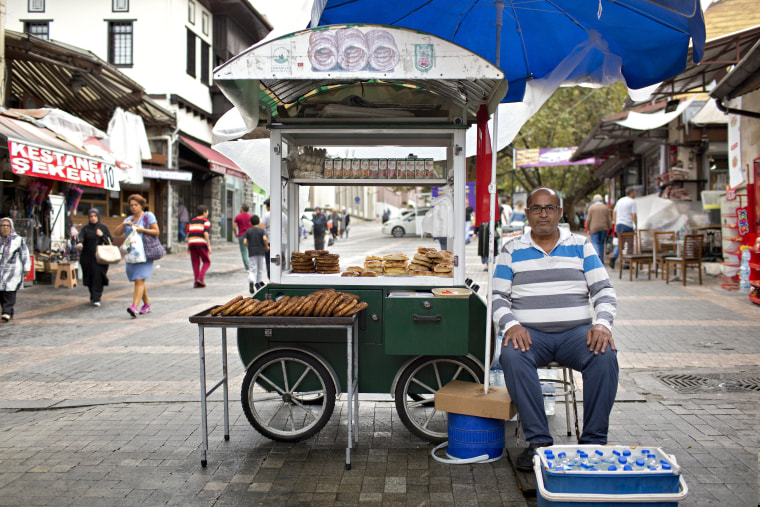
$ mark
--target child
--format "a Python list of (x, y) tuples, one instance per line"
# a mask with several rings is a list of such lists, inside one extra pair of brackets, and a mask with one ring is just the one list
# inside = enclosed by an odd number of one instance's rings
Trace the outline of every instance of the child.
[(249, 272), (248, 276), (249, 286), (249, 292), (255, 293), (255, 285), (263, 281), (263, 277), (266, 264), (265, 254), (269, 249), (268, 239), (264, 229), (259, 226), (261, 220), (257, 215), (253, 215), (250, 219), (252, 227), (245, 231), (243, 238), (243, 243), (247, 246), (249, 259)]

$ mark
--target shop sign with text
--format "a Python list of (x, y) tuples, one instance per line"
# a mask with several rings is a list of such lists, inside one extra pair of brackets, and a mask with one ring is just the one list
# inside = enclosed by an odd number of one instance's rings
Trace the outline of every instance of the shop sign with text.
[(8, 146), (12, 170), (14, 174), (32, 176), (111, 190), (120, 190), (114, 166), (101, 160), (82, 156), (20, 142), (8, 139)]

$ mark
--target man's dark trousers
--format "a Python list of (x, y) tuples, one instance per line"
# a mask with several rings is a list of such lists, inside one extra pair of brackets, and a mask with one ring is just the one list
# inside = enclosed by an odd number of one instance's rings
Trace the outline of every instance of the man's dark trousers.
[(553, 334), (540, 332), (526, 327), (531, 337), (532, 343), (528, 351), (515, 350), (511, 341), (502, 349), (500, 359), (509, 393), (518, 410), (524, 434), (528, 442), (550, 445), (554, 442), (549, 430), (537, 368), (555, 361), (582, 373), (583, 383), (583, 428), (580, 444), (606, 444), (609, 424), (609, 416), (615, 399), (618, 382), (618, 365), (616, 352), (607, 347), (606, 352), (594, 355), (586, 344), (586, 334), (592, 325), (582, 325), (567, 331)]

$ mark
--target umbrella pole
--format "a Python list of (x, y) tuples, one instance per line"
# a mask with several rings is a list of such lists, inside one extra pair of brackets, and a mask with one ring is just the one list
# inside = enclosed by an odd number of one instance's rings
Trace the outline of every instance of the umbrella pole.
[[(490, 200), (489, 207), (489, 219), (488, 272), (487, 314), (485, 345), (484, 368), (484, 393), (488, 393), (490, 382), (490, 375), (492, 343), (492, 311), (493, 301), (492, 282), (494, 267), (496, 238), (495, 237), (495, 222), (498, 203), (496, 188), (496, 173), (498, 137), (498, 124), (499, 110), (498, 104), (494, 113), (492, 143), (491, 180), (489, 186), (489, 196)], [(494, 4), (496, 11), (495, 23), (496, 27), (496, 50), (495, 65), (500, 68), (501, 29), (503, 24), (503, 11), (505, 3), (501, 0), (496, 0)]]

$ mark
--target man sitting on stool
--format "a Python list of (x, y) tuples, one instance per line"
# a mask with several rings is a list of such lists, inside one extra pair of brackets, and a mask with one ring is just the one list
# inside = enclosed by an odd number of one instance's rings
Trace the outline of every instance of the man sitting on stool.
[[(530, 232), (508, 241), (498, 256), (493, 277), (493, 320), (495, 327), (503, 332), (504, 342), (500, 359), (509, 393), (519, 412), (523, 431), (530, 446), (517, 458), (516, 467), (524, 471), (532, 471), (532, 457), (536, 448), (552, 445), (537, 368), (554, 361), (581, 372), (583, 377), (583, 432), (580, 438), (580, 444), (606, 444), (610, 413), (615, 399), (618, 381), (618, 364), (611, 329), (616, 311), (616, 295), (605, 269), (589, 240), (558, 227), (562, 210), (557, 192), (541, 186), (530, 193), (526, 210)], [(595, 316), (591, 312), (589, 301), (593, 304)]]

